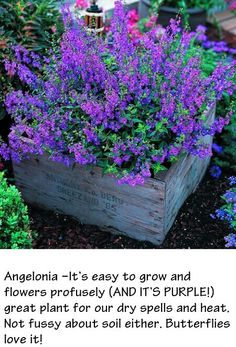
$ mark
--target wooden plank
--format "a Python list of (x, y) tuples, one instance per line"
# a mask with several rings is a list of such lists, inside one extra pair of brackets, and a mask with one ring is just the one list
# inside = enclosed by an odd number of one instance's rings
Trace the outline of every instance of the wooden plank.
[[(203, 177), (210, 162), (209, 158), (203, 160), (189, 156), (188, 161), (189, 161), (188, 165), (182, 167), (182, 172), (183, 176), (175, 177), (169, 182), (168, 187), (166, 193), (165, 226), (164, 228), (167, 233), (171, 227), (177, 215), (179, 210), (184, 202), (188, 197), (197, 187)], [(173, 192), (176, 186), (178, 187), (178, 194), (174, 193)]]
[(221, 12), (216, 14), (215, 17), (219, 22), (223, 22), (229, 19), (231, 19), (236, 16), (230, 11), (228, 9), (227, 11)]
[(229, 10), (222, 12), (218, 13), (213, 16), (209, 18), (208, 17), (208, 22), (212, 24), (216, 22), (214, 21), (217, 21), (220, 27), (224, 30), (229, 32), (233, 34), (236, 34), (236, 18), (235, 14), (231, 11), (227, 11)]
[[(66, 167), (60, 163), (53, 162), (44, 154), (39, 160), (33, 159), (19, 163), (13, 163), (16, 184), (21, 191), (24, 199), (29, 203), (72, 216), (82, 223), (97, 225), (102, 230), (107, 230), (117, 233), (121, 233), (139, 240), (145, 240), (157, 244), (161, 244), (174, 221), (179, 210), (185, 200), (197, 186), (203, 175), (209, 163), (209, 159), (202, 160), (186, 154), (168, 170), (152, 179), (146, 179), (144, 186), (131, 187), (127, 185), (118, 185), (116, 180), (110, 175), (103, 176), (100, 168), (94, 166), (88, 167), (81, 166), (77, 164), (71, 167)], [(215, 112), (215, 104), (208, 113), (209, 124), (213, 120)], [(210, 136), (205, 139), (209, 144), (212, 140)]]
[[(201, 159), (190, 155), (186, 155), (170, 168), (165, 179), (166, 185), (166, 193), (165, 220), (164, 229), (166, 233), (168, 232), (174, 222), (179, 210), (185, 201), (188, 197), (197, 187), (204, 175), (210, 162), (210, 158)], [(208, 125), (212, 124), (215, 117), (216, 105), (214, 104), (207, 112)], [(207, 144), (212, 144), (212, 136), (206, 136), (202, 141)]]
[(110, 176), (103, 177), (99, 168), (88, 169), (77, 165), (73, 168), (66, 168), (63, 164), (51, 162), (45, 155), (38, 161), (34, 159), (17, 164), (14, 164), (14, 169), (17, 186), (21, 189), (24, 199), (32, 204), (36, 204), (48, 209), (71, 215), (78, 219), (83, 223), (97, 225), (102, 229), (121, 232), (132, 237), (144, 240), (148, 240), (155, 243), (160, 243), (163, 239), (164, 201), (165, 183), (160, 181), (151, 179), (146, 182), (144, 186), (138, 186), (135, 189), (126, 185), (119, 186), (114, 178)]
[(226, 21), (229, 19), (231, 19), (235, 16), (234, 15), (231, 11), (226, 11), (218, 13), (217, 13), (209, 17), (208, 18), (208, 22), (212, 24), (216, 21), (219, 23)]
[(236, 15), (234, 18), (227, 21), (221, 24), (222, 28), (227, 31), (229, 31), (236, 28)]

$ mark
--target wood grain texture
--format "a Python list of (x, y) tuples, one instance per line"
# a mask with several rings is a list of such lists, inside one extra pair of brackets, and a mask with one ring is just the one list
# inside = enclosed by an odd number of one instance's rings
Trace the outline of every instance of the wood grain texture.
[(213, 23), (217, 22), (222, 29), (230, 33), (235, 34), (236, 32), (236, 17), (232, 11), (226, 10), (226, 11), (218, 13), (208, 19), (209, 22), (213, 24)]
[[(197, 186), (203, 175), (209, 163), (209, 159), (201, 160), (195, 157), (185, 155), (167, 171), (147, 180), (143, 186), (132, 187), (125, 185), (118, 185), (115, 179), (109, 175), (103, 176), (100, 167), (84, 167), (76, 164), (72, 167), (66, 167), (60, 163), (53, 162), (44, 154), (39, 160), (33, 159), (13, 164), (16, 184), (21, 191), (24, 199), (31, 204), (72, 216), (82, 223), (96, 225), (102, 230), (108, 230), (115, 233), (120, 233), (139, 240), (146, 240), (158, 245), (162, 243), (166, 234), (172, 225), (180, 208), (185, 200)], [(214, 106), (209, 114), (209, 118), (214, 117), (215, 108)], [(208, 142), (213, 140), (209, 137)]]
[(72, 168), (67, 168), (63, 164), (51, 162), (45, 154), (38, 161), (34, 159), (22, 162), (18, 164), (14, 164), (14, 171), (17, 185), (22, 192), (24, 199), (30, 203), (73, 216), (78, 219), (83, 223), (97, 225), (102, 229), (106, 230), (111, 229), (142, 240), (149, 240), (153, 242), (161, 242), (163, 238), (164, 204), (165, 183), (157, 180), (147, 180), (144, 186), (133, 188), (126, 185), (118, 186), (116, 180), (110, 176), (102, 176), (101, 170), (96, 167), (90, 169), (76, 165)]

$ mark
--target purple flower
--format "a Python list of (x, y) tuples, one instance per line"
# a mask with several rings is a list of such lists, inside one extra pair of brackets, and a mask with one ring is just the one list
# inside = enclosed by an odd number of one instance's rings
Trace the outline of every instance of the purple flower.
[(229, 235), (224, 238), (226, 242), (226, 243), (225, 247), (228, 248), (236, 248), (236, 234), (231, 234)]
[(196, 30), (197, 36), (198, 41), (203, 42), (205, 42), (207, 39), (206, 33), (207, 29), (205, 26), (201, 25), (199, 25)]
[(142, 177), (151, 177), (150, 166), (148, 163), (143, 166), (141, 171)]
[(236, 177), (235, 176), (232, 176), (229, 178), (229, 182), (231, 186), (236, 185)]
[(217, 165), (212, 165), (210, 169), (210, 173), (212, 177), (217, 179), (221, 176), (222, 172), (221, 168)]
[(206, 49), (210, 49), (217, 53), (227, 53), (232, 55), (236, 54), (236, 49), (233, 49), (229, 47), (225, 41), (209, 41), (204, 33), (199, 32), (198, 34), (197, 32), (197, 40), (202, 43), (202, 47)]
[(223, 147), (215, 143), (213, 143), (212, 148), (215, 152), (219, 154), (222, 153), (223, 149)]
[(223, 208), (216, 210), (216, 217), (222, 220), (224, 220), (228, 222), (231, 222), (233, 219), (233, 215), (232, 217), (231, 213), (228, 212), (224, 209), (226, 208)]
[(196, 27), (196, 32), (199, 33), (204, 33), (205, 34), (207, 30), (207, 27), (202, 25), (198, 25), (197, 29)]
[(236, 203), (236, 192), (235, 192), (231, 190), (227, 191), (226, 190), (226, 194), (225, 192), (224, 197), (227, 203)]

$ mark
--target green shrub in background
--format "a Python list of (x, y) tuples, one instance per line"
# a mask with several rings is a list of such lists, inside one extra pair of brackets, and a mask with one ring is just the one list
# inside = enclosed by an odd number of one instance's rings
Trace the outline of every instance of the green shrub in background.
[(157, 8), (162, 5), (178, 8), (200, 8), (204, 9), (208, 11), (214, 8), (221, 8), (225, 7), (225, 1), (223, 0), (151, 0), (153, 6)]
[[(226, 5), (225, 0), (150, 0), (151, 4), (152, 12), (158, 13), (161, 6), (166, 6), (171, 7), (176, 9), (182, 14), (183, 20), (183, 24), (188, 27), (189, 24), (190, 15), (187, 10), (194, 9), (200, 9), (205, 11), (210, 15), (212, 15), (215, 11), (222, 10), (226, 8)], [(204, 21), (205, 21), (204, 17), (204, 15), (202, 19)]]
[(30, 225), (27, 207), (23, 202), (20, 194), (16, 187), (8, 184), (2, 172), (0, 172), (0, 249), (15, 249), (32, 248), (32, 238), (30, 229)]
[(58, 7), (58, 1), (54, 0), (5, 0), (7, 1), (1, 0), (0, 3), (0, 86), (0, 119), (5, 116), (5, 111), (3, 102), (5, 94), (13, 84), (14, 88), (22, 86), (16, 78), (7, 75), (4, 66), (4, 59), (8, 58), (11, 54), (11, 45), (20, 45), (34, 52), (45, 55), (51, 46), (54, 37), (60, 37), (63, 31), (63, 24)]
[(59, 32), (63, 29), (62, 25), (61, 16), (58, 7), (58, 1), (54, 0), (11, 0), (3, 1), (1, 0), (0, 5), (1, 40), (5, 41), (6, 44), (12, 43), (21, 45), (33, 51), (41, 52), (50, 47), (51, 47), (50, 38), (55, 32)]

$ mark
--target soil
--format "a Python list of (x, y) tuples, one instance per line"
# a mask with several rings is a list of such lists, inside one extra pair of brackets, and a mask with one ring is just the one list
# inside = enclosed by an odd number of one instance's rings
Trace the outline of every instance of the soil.
[(213, 179), (208, 172), (205, 177), (194, 194), (189, 197), (181, 209), (175, 222), (168, 234), (166, 239), (162, 245), (157, 247), (148, 242), (140, 242), (124, 236), (116, 235), (101, 231), (96, 226), (83, 225), (69, 217), (60, 215), (37, 208), (30, 208), (30, 214), (32, 222), (32, 229), (37, 231), (38, 235), (33, 245), (34, 248), (43, 249), (111, 249), (149, 249), (153, 248), (176, 249), (209, 249), (224, 248), (224, 237), (230, 233), (228, 226), (220, 220), (212, 219), (210, 215), (214, 213), (216, 209), (222, 206), (221, 196), (226, 190), (228, 186), (228, 179), (230, 173), (223, 174), (221, 178), (217, 180)]

